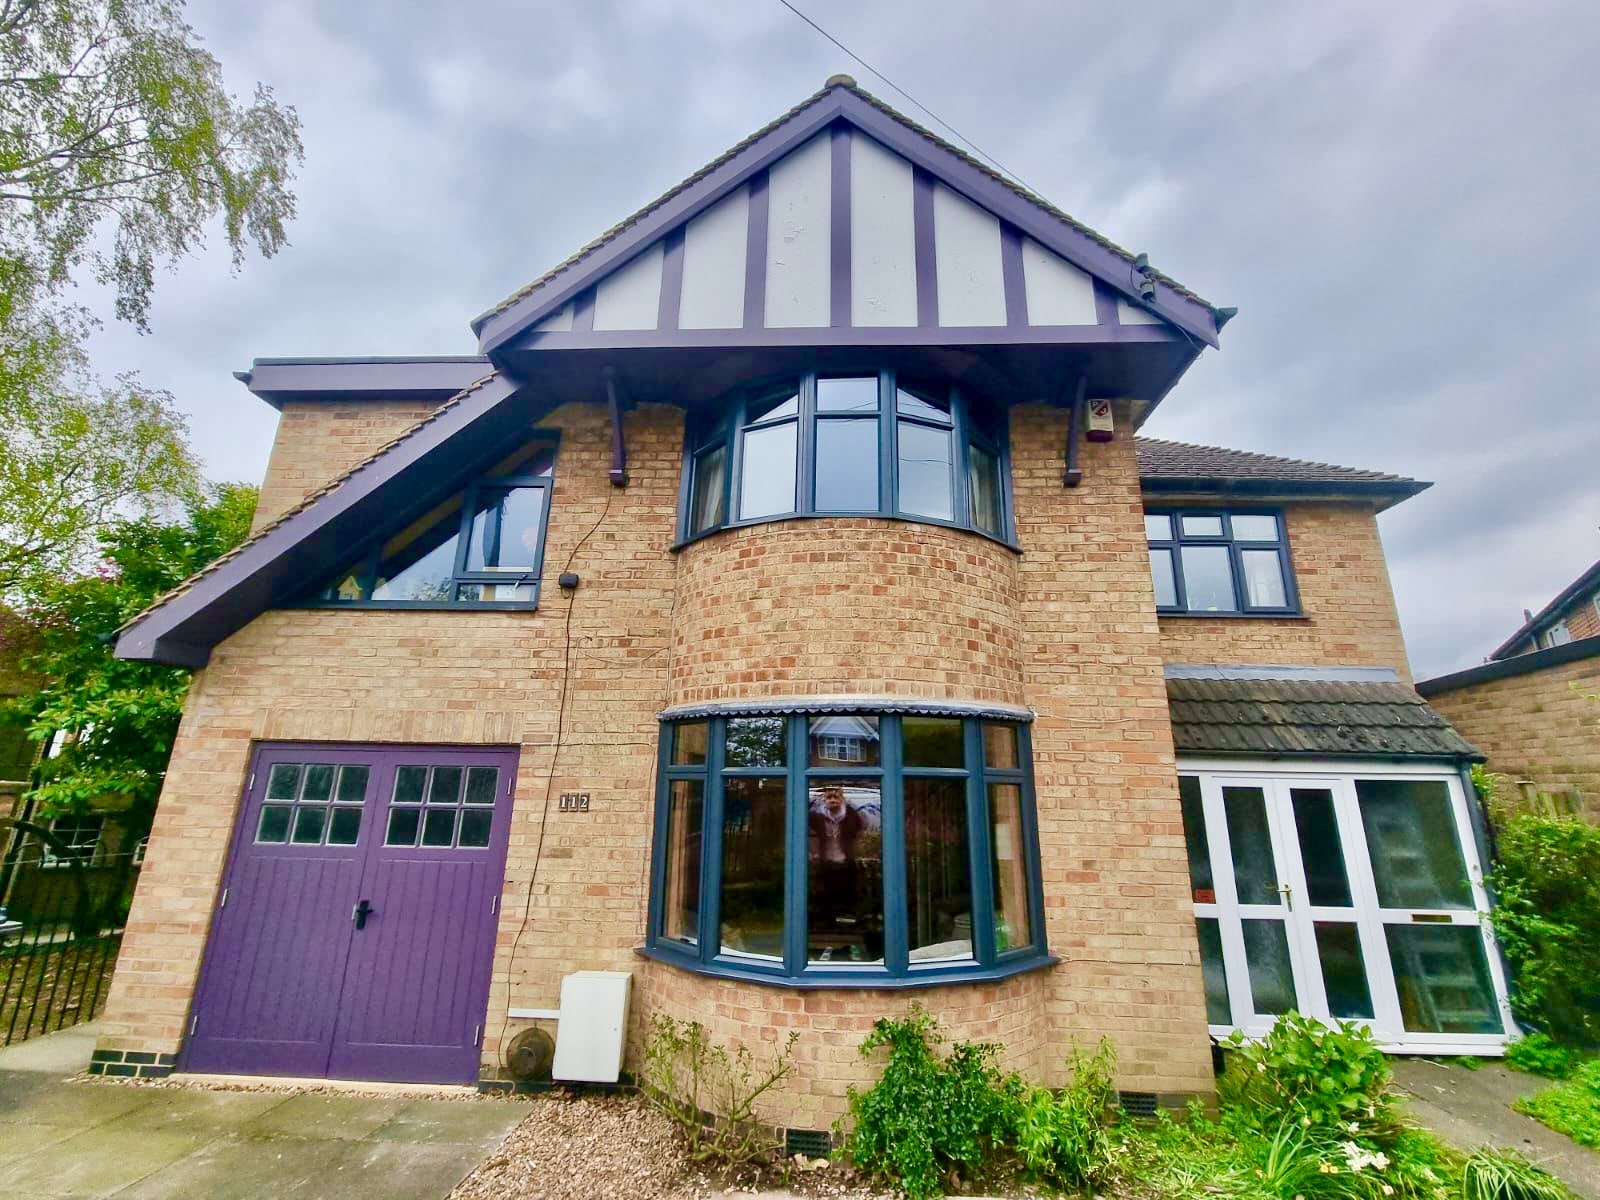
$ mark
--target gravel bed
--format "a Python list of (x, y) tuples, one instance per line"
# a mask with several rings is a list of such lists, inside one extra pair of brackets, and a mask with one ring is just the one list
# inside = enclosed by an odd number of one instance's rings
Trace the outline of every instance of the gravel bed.
[(643, 1200), (702, 1200), (729, 1195), (832, 1197), (842, 1200), (883, 1200), (885, 1194), (862, 1185), (852, 1172), (835, 1164), (787, 1171), (749, 1167), (723, 1174), (687, 1161), (674, 1125), (635, 1095), (600, 1096), (553, 1093), (536, 1098), (531, 1114), (450, 1194), (450, 1200)]
[(242, 1076), (236, 1081), (190, 1079), (179, 1076), (156, 1078), (117, 1077), (82, 1073), (68, 1078), (65, 1082), (90, 1086), (126, 1087), (156, 1090), (185, 1090), (293, 1095), (347, 1096), (371, 1099), (450, 1101), (464, 1103), (528, 1103), (528, 1096), (502, 1091), (480, 1093), (460, 1090), (432, 1091), (425, 1086), (401, 1090), (389, 1090), (278, 1081), (256, 1081)]

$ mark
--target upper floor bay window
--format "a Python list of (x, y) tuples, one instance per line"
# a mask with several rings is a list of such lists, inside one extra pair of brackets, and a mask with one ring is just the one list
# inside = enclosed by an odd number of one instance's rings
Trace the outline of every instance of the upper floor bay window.
[(984, 403), (949, 385), (925, 387), (886, 371), (871, 375), (838, 376), (813, 373), (740, 393), (709, 420), (691, 428), (681, 534), (687, 539), (727, 526), (795, 516), (864, 514), (922, 520), (968, 528), (1006, 542), (1012, 538), (1005, 474), (1003, 420)]
[(352, 568), (321, 590), (313, 604), (382, 607), (529, 607), (536, 604), (555, 455), (555, 445), (544, 441), (527, 444), (459, 492), (451, 495), (397, 531), (370, 543)]
[(1025, 725), (973, 717), (859, 712), (730, 716), (672, 722), (663, 727), (664, 757), (657, 811), (649, 946), (659, 956), (708, 973), (744, 975), (802, 986), (884, 986), (886, 980), (932, 982), (973, 975), (993, 977), (1045, 962), (1036, 832)]
[(1289, 615), (1299, 612), (1282, 512), (1272, 511), (1175, 510), (1145, 512), (1145, 525), (1158, 612), (1173, 613)]

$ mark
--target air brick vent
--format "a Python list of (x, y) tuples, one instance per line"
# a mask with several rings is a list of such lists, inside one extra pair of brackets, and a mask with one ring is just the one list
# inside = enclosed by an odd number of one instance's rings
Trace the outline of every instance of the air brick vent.
[(1134, 1117), (1154, 1117), (1159, 1109), (1158, 1095), (1151, 1093), (1123, 1091), (1119, 1093), (1120, 1103), (1125, 1112)]
[(832, 1149), (832, 1141), (830, 1133), (824, 1130), (787, 1129), (785, 1139), (785, 1155), (789, 1158), (802, 1153), (809, 1158), (824, 1158), (830, 1156)]

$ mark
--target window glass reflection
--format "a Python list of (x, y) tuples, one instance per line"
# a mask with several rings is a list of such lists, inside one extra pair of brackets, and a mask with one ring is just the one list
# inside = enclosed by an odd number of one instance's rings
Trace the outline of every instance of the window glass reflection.
[(930, 427), (902, 420), (899, 431), (899, 508), (902, 513), (944, 520), (953, 520), (952, 471), (952, 432), (948, 429)]
[(809, 727), (810, 765), (814, 767), (840, 767), (875, 766), (880, 763), (879, 718), (875, 716), (839, 714), (811, 718)]
[(884, 950), (881, 815), (881, 783), (874, 778), (813, 780), (808, 793), (807, 959), (812, 963), (882, 963)]
[(877, 420), (829, 419), (818, 421), (816, 432), (816, 509), (821, 512), (877, 512), (880, 506), (878, 478), (878, 424)]
[(790, 513), (795, 510), (796, 426), (793, 422), (747, 430), (744, 435), (740, 496), (740, 518), (747, 519)]
[(911, 963), (969, 959), (973, 955), (971, 873), (964, 778), (907, 778), (903, 782), (906, 858), (908, 943)]
[(786, 809), (783, 778), (731, 777), (725, 780), (722, 827), (721, 918), (720, 948), (723, 953), (781, 960), (783, 952)]

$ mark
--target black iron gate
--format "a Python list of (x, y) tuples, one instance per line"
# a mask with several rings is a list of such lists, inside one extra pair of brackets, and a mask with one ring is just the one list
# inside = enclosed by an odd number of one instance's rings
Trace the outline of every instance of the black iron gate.
[(136, 866), (133, 848), (104, 854), (99, 846), (72, 845), (47, 827), (29, 822), (0, 819), (0, 850), (5, 850), (0, 878), (0, 1047), (92, 1019), (103, 1004), (120, 945), (126, 904)]

